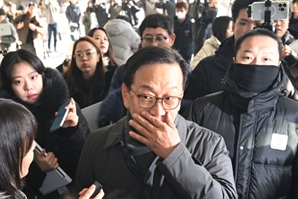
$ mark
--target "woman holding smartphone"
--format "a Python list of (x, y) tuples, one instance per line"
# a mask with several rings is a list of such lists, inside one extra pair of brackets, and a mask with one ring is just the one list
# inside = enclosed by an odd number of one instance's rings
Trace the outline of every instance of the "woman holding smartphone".
[[(45, 68), (40, 59), (35, 54), (23, 49), (8, 53), (2, 61), (1, 66), (2, 87), (0, 90), (0, 97), (11, 99), (22, 104), (30, 110), (37, 120), (38, 124), (38, 132), (36, 136), (37, 143), (44, 149), (39, 155), (34, 158), (34, 161), (29, 170), (29, 174), (26, 178), (26, 193), (30, 199), (37, 195), (39, 199), (43, 197), (39, 191), (47, 172), (57, 168), (59, 166), (72, 178), (74, 178), (81, 150), (83, 146), (85, 138), (89, 131), (87, 123), (79, 108), (72, 98), (69, 103), (65, 108), (69, 110), (62, 127), (54, 132), (50, 132), (50, 128), (55, 118), (56, 113), (61, 105), (69, 100), (69, 92), (64, 80), (58, 71), (50, 68)], [(60, 194), (56, 191), (48, 195), (57, 199)], [(72, 192), (72, 183), (68, 187)], [(44, 157), (46, 151), (48, 155)]]
[(114, 72), (117, 66), (110, 66), (106, 67), (103, 62), (103, 58), (102, 53), (96, 42), (92, 37), (86, 36), (87, 37), (82, 37), (75, 42), (73, 48), (72, 57), (70, 65), (67, 69), (63, 74), (68, 86), (70, 93), (71, 97), (73, 97), (80, 106), (82, 108), (86, 107), (98, 102), (102, 101), (106, 96), (108, 92), (111, 80)]
[[(26, 197), (22, 191), (23, 185), (22, 179), (28, 174), (29, 167), (33, 160), (34, 154), (34, 149), (36, 144), (34, 140), (38, 131), (38, 124), (33, 114), (26, 108), (22, 105), (11, 100), (4, 99), (0, 99), (0, 148), (0, 162), (1, 160), (0, 174), (1, 178), (0, 183), (0, 198), (13, 199), (25, 199)], [(95, 189), (94, 184), (88, 188), (90, 189), (85, 188), (80, 193), (80, 199), (89, 199)], [(101, 189), (101, 192), (93, 198), (100, 199), (105, 195)]]

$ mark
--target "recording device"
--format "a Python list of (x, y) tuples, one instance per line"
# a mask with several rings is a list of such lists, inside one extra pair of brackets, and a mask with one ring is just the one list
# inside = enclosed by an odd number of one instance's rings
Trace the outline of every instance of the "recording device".
[(92, 194), (90, 198), (93, 198), (99, 193), (103, 186), (97, 181), (96, 181), (93, 183), (96, 187), (94, 193)]
[[(289, 15), (289, 5), (288, 1), (273, 1), (272, 3), (271, 1), (271, 6), (269, 9), (271, 13), (270, 18), (273, 20), (278, 20), (287, 19)], [(265, 20), (265, 11), (267, 10), (266, 3), (267, 2), (253, 2), (249, 7), (251, 15), (250, 17), (254, 20)]]
[(289, 16), (289, 2), (285, 0), (281, 0), (275, 1), (267, 0), (263, 2), (255, 2), (249, 5), (247, 10), (248, 16), (252, 18), (252, 20), (264, 20), (264, 23), (260, 26), (256, 28), (264, 28), (269, 30), (273, 32), (275, 32), (275, 25), (273, 21), (271, 20), (283, 20), (288, 18)]
[(50, 132), (56, 131), (57, 129), (61, 128), (69, 111), (69, 109), (65, 109), (65, 107), (71, 102), (69, 101), (61, 105), (58, 111), (58, 114), (57, 114), (53, 123), (50, 129)]

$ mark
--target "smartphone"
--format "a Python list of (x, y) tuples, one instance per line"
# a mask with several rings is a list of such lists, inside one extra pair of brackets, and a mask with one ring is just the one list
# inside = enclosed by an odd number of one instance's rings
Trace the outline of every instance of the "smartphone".
[(61, 128), (69, 111), (69, 109), (65, 109), (65, 107), (71, 102), (69, 101), (61, 105), (58, 111), (58, 113), (55, 118), (53, 123), (50, 129), (50, 132), (56, 131), (57, 129)]
[(99, 193), (103, 186), (97, 181), (96, 181), (93, 183), (96, 187), (94, 193), (92, 194), (90, 198), (93, 198)]
[[(289, 16), (289, 2), (287, 1), (271, 1), (271, 5), (270, 9), (271, 13), (271, 20), (280, 20), (287, 19)], [(261, 1), (263, 2), (255, 2), (251, 4), (249, 10), (252, 20), (265, 20), (265, 13), (266, 9), (265, 5), (265, 1)]]

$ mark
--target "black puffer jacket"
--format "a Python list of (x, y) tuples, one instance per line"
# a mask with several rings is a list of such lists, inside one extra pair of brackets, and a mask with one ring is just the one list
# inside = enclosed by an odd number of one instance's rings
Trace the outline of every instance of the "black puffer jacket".
[[(184, 98), (187, 99), (194, 100), (199, 97), (200, 97), (216, 92), (223, 90), (222, 83), (222, 79), (224, 78), (229, 66), (233, 63), (234, 51), (234, 46), (235, 40), (233, 36), (223, 41), (219, 48), (214, 55), (202, 59), (192, 72), (190, 76), (189, 82), (187, 87), (185, 91)], [(292, 85), (295, 85), (294, 80), (286, 63), (286, 61), (282, 61), (282, 66), (286, 73), (289, 78), (287, 85), (287, 91), (285, 95), (293, 99), (298, 100), (298, 94), (297, 90)], [(290, 82), (292, 82), (291, 86)]]
[[(298, 198), (298, 158), (297, 154), (298, 136), (297, 132), (298, 122), (298, 103), (291, 99), (284, 97), (285, 85), (287, 81), (287, 77), (282, 67), (279, 76), (271, 89), (263, 93), (258, 94), (241, 91), (235, 85), (230, 75), (230, 69), (224, 79), (224, 91), (205, 96), (194, 101), (184, 115), (188, 119), (194, 121), (198, 124), (222, 135), (224, 138), (232, 160), (237, 191), (240, 199), (257, 199)], [(272, 145), (274, 143), (286, 147), (284, 150)], [(273, 135), (279, 138), (274, 141)], [(281, 141), (283, 137), (288, 139), (285, 141)]]
[[(61, 105), (69, 100), (69, 94), (68, 89), (64, 80), (60, 73), (56, 70), (47, 68), (44, 75), (43, 82), (43, 89), (41, 94), (36, 103), (32, 105), (25, 103), (17, 98), (15, 95), (6, 90), (0, 89), (0, 97), (11, 99), (24, 105), (31, 111), (37, 120), (39, 126), (36, 141), (41, 147), (46, 149), (49, 152), (53, 152), (58, 159), (59, 166), (73, 179), (75, 174), (81, 151), (86, 137), (89, 132), (88, 124), (81, 111), (78, 105), (76, 107), (79, 118), (78, 124), (76, 127), (62, 128), (54, 132), (49, 131), (55, 117), (55, 114)], [(29, 168), (29, 173), (26, 178), (26, 184), (33, 189), (35, 193), (38, 193), (38, 188), (42, 185), (45, 175), (35, 163), (34, 161)]]

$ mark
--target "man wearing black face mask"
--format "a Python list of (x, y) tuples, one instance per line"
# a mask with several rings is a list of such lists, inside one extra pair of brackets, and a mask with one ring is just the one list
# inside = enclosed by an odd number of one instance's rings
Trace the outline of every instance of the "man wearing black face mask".
[(193, 103), (184, 114), (186, 118), (223, 136), (232, 160), (235, 179), (239, 199), (280, 198), (298, 198), (298, 156), (297, 152), (298, 138), (297, 130), (298, 120), (298, 103), (291, 99), (285, 97), (283, 92), (286, 88), (287, 78), (283, 68), (279, 66), (282, 55), (282, 41), (273, 33), (264, 29), (255, 29), (246, 33), (238, 39), (235, 46), (234, 63), (230, 65), (226, 74), (223, 80), (223, 91), (205, 96), (194, 101)]

